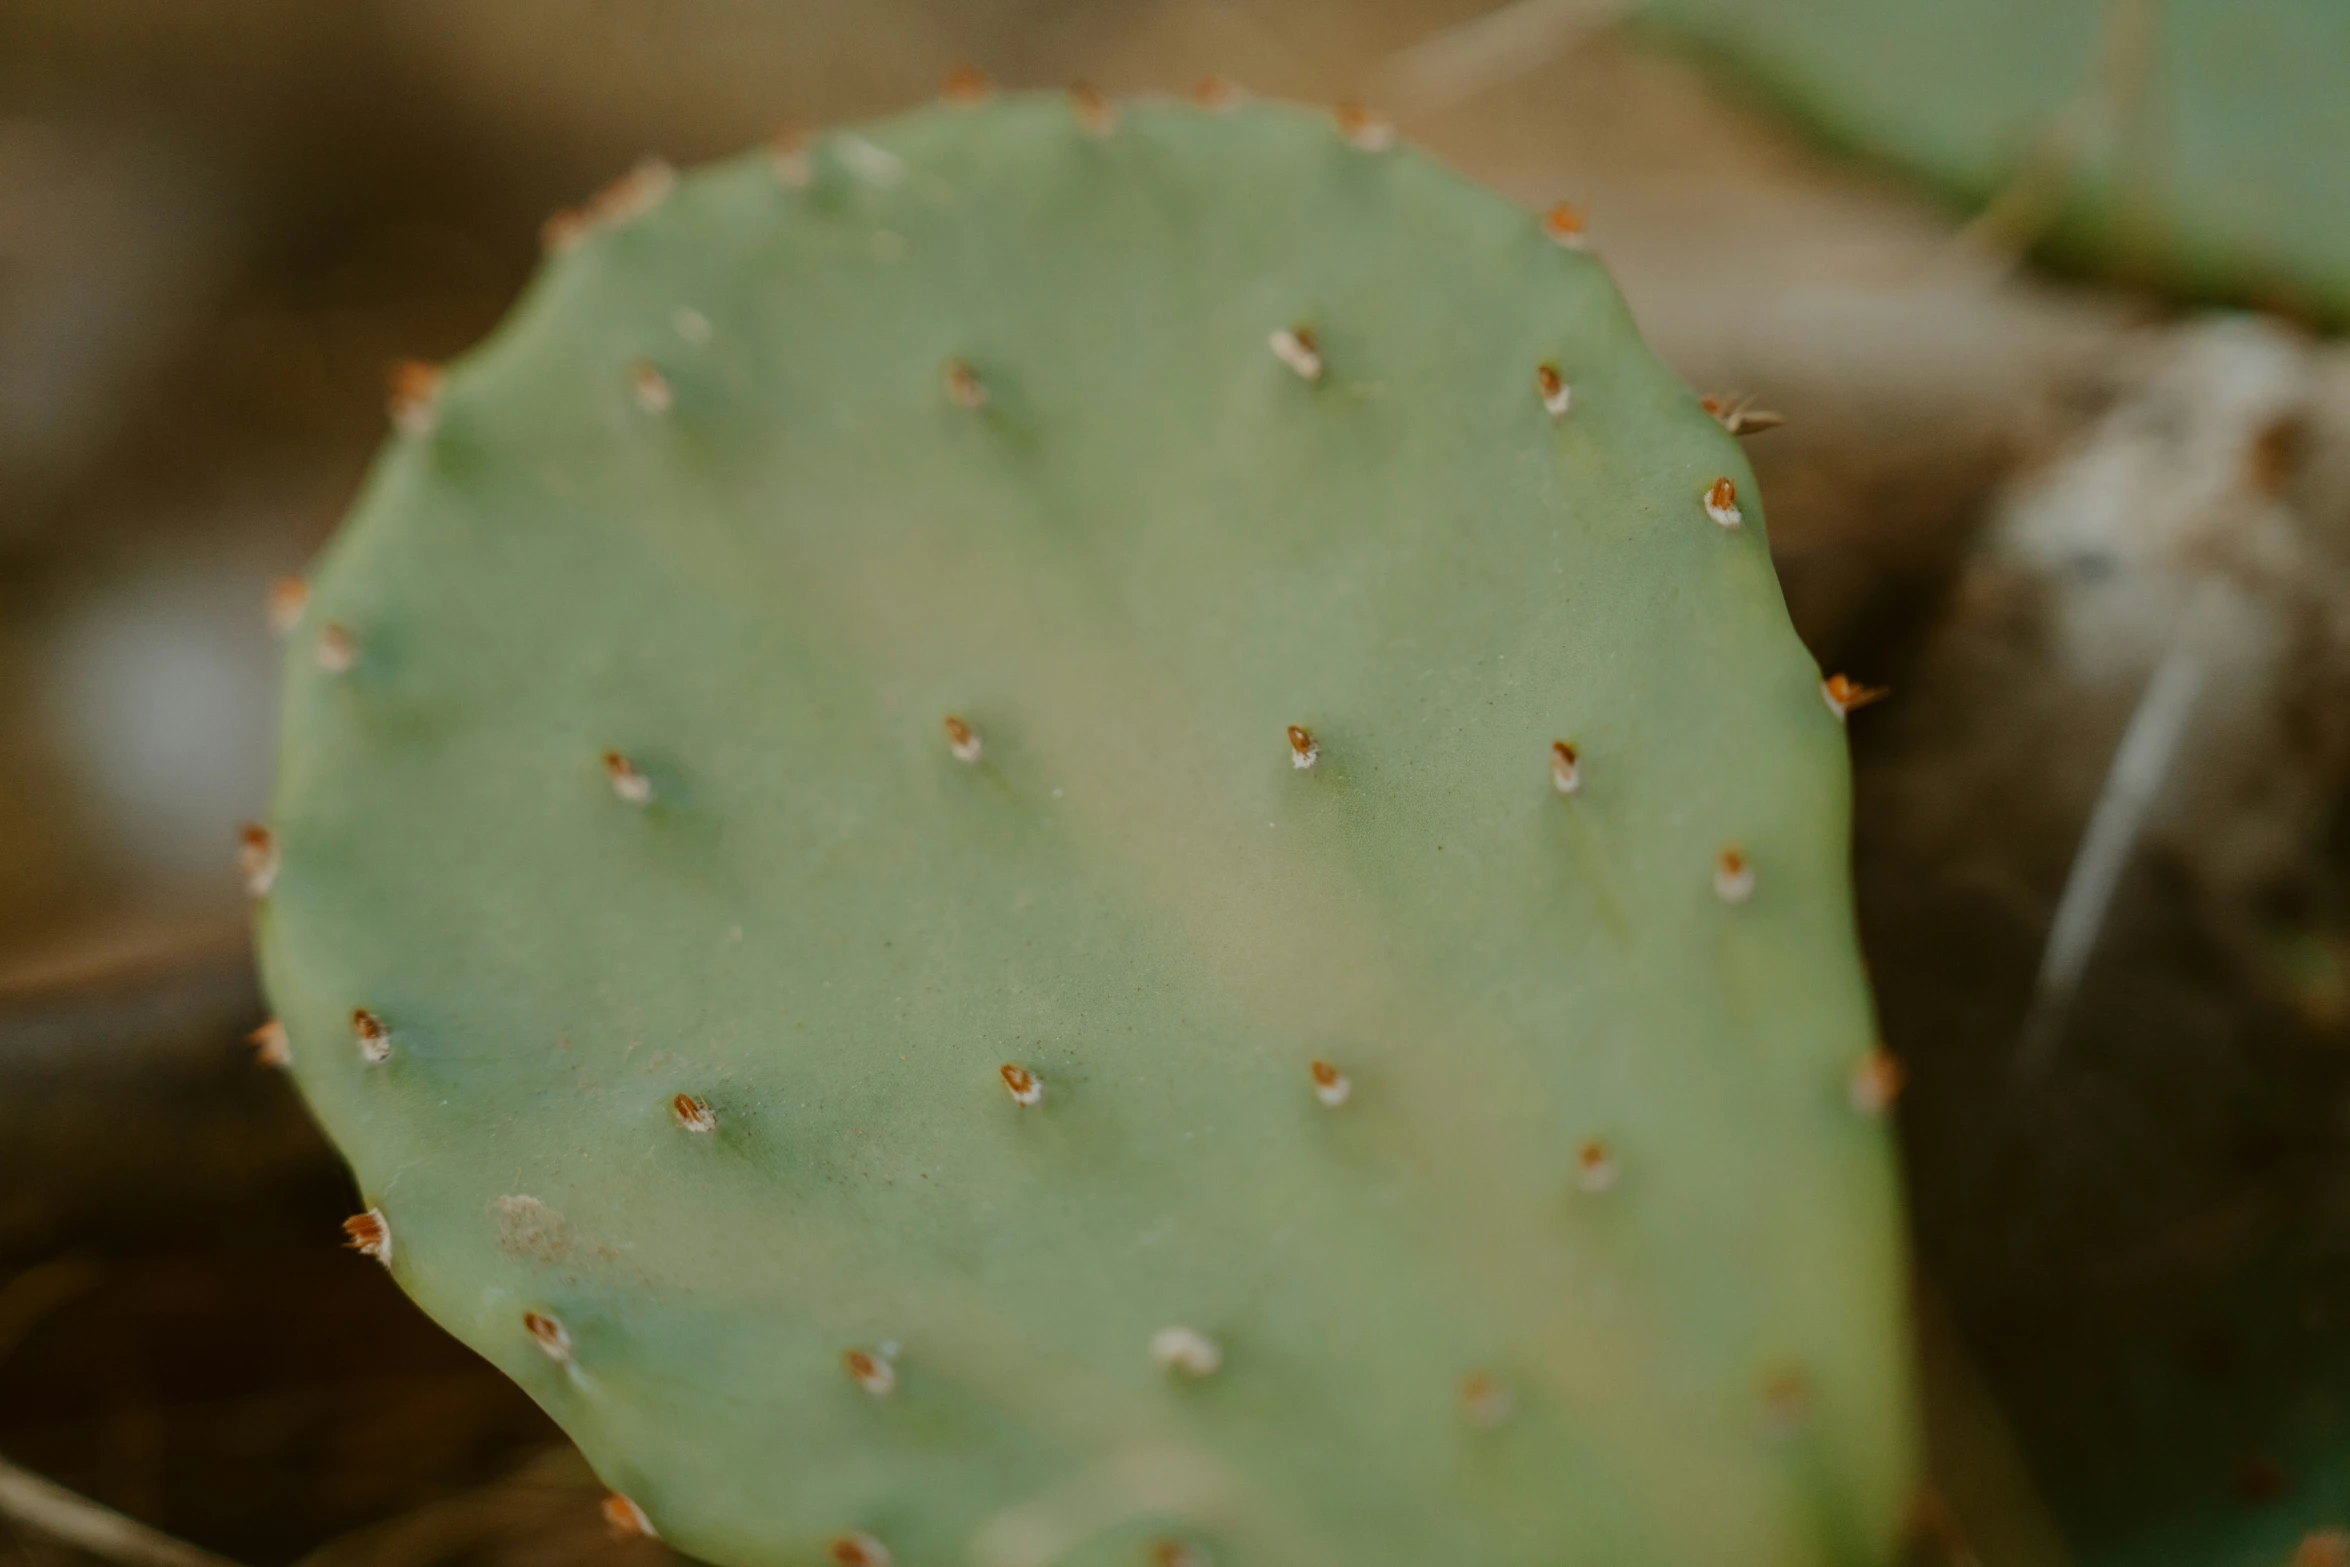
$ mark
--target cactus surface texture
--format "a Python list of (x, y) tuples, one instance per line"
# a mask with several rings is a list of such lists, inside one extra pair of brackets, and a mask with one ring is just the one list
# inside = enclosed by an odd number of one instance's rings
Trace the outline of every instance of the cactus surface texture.
[(403, 377), (397, 433), (291, 621), (262, 958), (299, 1086), (354, 1165), (398, 1284), (545, 1405), (644, 1524), (710, 1562), (1327, 1567), (1869, 1564), (1887, 1556), (1912, 1478), (1899, 1204), (1879, 1100), (1853, 1090), (1874, 1038), (1849, 907), (1844, 733), (1782, 608), (1749, 471), (1732, 439), (1644, 348), (1605, 269), (1566, 235), (1345, 117), (1253, 102), (985, 95), (968, 82), (930, 108), (672, 179), (650, 167), (553, 232), (557, 254), (504, 328), (443, 375)]
[(1763, 89), (1834, 139), (1919, 170), (1971, 203), (1991, 203), (1986, 219), (1994, 244), (2041, 242), (2056, 257), (2128, 276), (2350, 323), (2350, 209), (2341, 168), (2350, 151), (2350, 99), (2340, 80), (2350, 61), (2350, 7), (2337, 0), (1771, 0), (1643, 0), (1647, 19), (1725, 59)]

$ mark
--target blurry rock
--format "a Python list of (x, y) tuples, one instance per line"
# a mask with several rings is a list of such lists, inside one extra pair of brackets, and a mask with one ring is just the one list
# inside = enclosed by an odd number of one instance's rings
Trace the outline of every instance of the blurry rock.
[[(2186, 1559), (2189, 1540), (2292, 1539), (2350, 1504), (2350, 1032), (2317, 998), (2350, 916), (2350, 847), (2341, 832), (2350, 765), (2350, 351), (2317, 347), (2272, 324), (2239, 318), (2140, 333), (2095, 379), (2050, 403), (2037, 456), (2003, 486), (1990, 529), (1892, 703), (1855, 721), (1862, 921), (1888, 1040), (1913, 1073), (1902, 1121), (1921, 1251), (2078, 1553), (2102, 1559)], [(2102, 862), (2115, 881), (2101, 907), (2065, 892)]]

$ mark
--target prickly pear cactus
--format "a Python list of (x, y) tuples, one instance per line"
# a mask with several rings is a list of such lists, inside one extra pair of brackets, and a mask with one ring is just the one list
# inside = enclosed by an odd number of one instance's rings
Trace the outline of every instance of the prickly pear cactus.
[(1999, 240), (2041, 241), (2058, 257), (2132, 277), (2350, 322), (2350, 212), (2340, 169), (2350, 146), (2350, 101), (2340, 82), (2350, 51), (2350, 8), (2335, 0), (1748, 0), (1643, 0), (1643, 16), (1660, 29), (1696, 41), (1836, 139), (1916, 169), (1974, 203), (1986, 203)]
[(670, 179), (649, 168), (552, 233), (559, 252), (508, 325), (460, 365), (401, 378), (395, 439), (288, 626), (274, 835), (247, 846), (283, 1053), (368, 1194), (353, 1234), (431, 1314), (518, 1379), (574, 1435), (616, 1493), (610, 1512), (717, 1563), (1806, 1564), (1881, 1560), (1911, 1480), (1897, 1204), (1846, 883), (1847, 773), (1838, 711), (1787, 623), (1737, 445), (1649, 354), (1567, 215), (1528, 216), (1399, 147), (1373, 121), (1235, 101), (1109, 103), (1090, 93), (991, 100), (970, 83), (925, 111)]

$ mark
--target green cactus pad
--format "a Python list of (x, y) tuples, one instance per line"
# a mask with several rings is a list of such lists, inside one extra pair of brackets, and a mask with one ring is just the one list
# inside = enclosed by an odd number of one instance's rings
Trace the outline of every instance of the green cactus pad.
[[(1844, 736), (1784, 612), (1740, 451), (1643, 345), (1598, 261), (1371, 127), (1286, 107), (1030, 97), (945, 105), (676, 181), (642, 175), (587, 215), (503, 330), (440, 381), (410, 377), (397, 438), (322, 565), (290, 638), (263, 961), (301, 1086), (390, 1228), (392, 1274), (434, 1316), (525, 1385), (668, 1540), (717, 1563), (1102, 1564), (1203, 1559), (1228, 1567), (1873, 1563), (1894, 1534), (1912, 1469), (1898, 1205), (1884, 1125), (1849, 1102), (1873, 1035), (1849, 909)], [(1740, 522), (1708, 512), (1726, 478)]]
[(2060, 258), (2196, 291), (2350, 321), (2350, 207), (2342, 165), (2350, 152), (2350, 7), (2339, 0), (1755, 0), (1644, 0), (1648, 20), (1717, 54), (1834, 139), (1921, 171), (1974, 204), (2004, 198), (2003, 225), (2037, 236)]

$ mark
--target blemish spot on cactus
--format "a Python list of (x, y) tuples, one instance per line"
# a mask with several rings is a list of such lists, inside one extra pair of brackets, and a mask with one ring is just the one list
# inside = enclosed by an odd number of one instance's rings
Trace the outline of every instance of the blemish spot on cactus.
[(1200, 79), (1192, 88), (1191, 101), (1199, 108), (1212, 112), (1225, 112), (1237, 107), (1242, 95), (1238, 84), (1228, 77), (1212, 75)]
[(673, 328), (681, 339), (696, 345), (706, 345), (712, 337), (712, 324), (704, 314), (690, 307), (680, 307), (672, 316)]
[(1291, 724), (1285, 729), (1293, 767), (1299, 770), (1307, 770), (1315, 767), (1319, 754), (1318, 743), (1311, 731), (1302, 726)]
[(388, 414), (396, 430), (412, 439), (429, 434), (437, 422), (438, 398), (445, 379), (443, 372), (436, 366), (418, 360), (401, 360), (391, 366), (388, 376)]
[(1315, 1095), (1326, 1106), (1335, 1108), (1346, 1103), (1351, 1093), (1351, 1079), (1329, 1061), (1315, 1060), (1308, 1065)]
[(950, 752), (954, 758), (967, 764), (975, 764), (982, 758), (983, 744), (980, 735), (960, 716), (949, 714), (942, 720)]
[(1090, 135), (1107, 136), (1115, 130), (1117, 121), (1115, 108), (1101, 91), (1089, 83), (1081, 81), (1070, 87), (1070, 98), (1072, 109), (1081, 128)]
[(779, 182), (788, 190), (803, 191), (812, 185), (814, 174), (810, 136), (805, 126), (788, 124), (779, 129), (770, 140), (768, 150), (770, 164)]
[(355, 667), (359, 650), (358, 639), (350, 629), (337, 622), (329, 622), (321, 629), (314, 651), (315, 663), (324, 672), (338, 675), (347, 673)]
[(1725, 529), (1739, 527), (1742, 522), (1742, 513), (1739, 507), (1733, 482), (1728, 477), (1717, 477), (1708, 488), (1702, 498), (1704, 509), (1710, 518)]
[(988, 400), (987, 389), (975, 370), (962, 358), (948, 358), (942, 368), (944, 385), (950, 399), (963, 408), (975, 410), (984, 407)]
[(632, 1500), (623, 1494), (615, 1492), (607, 1495), (601, 1503), (601, 1512), (607, 1528), (615, 1538), (659, 1538), (646, 1513)]
[(1381, 152), (1391, 149), (1396, 144), (1396, 133), (1392, 125), (1357, 102), (1345, 101), (1336, 106), (1334, 117), (1339, 130), (1346, 140), (1359, 149), (1368, 152)]
[(1585, 210), (1581, 207), (1563, 200), (1554, 203), (1546, 212), (1543, 219), (1544, 233), (1558, 244), (1571, 249), (1583, 249), (1587, 247), (1585, 232)]
[(984, 72), (969, 64), (958, 64), (950, 69), (943, 80), (940, 95), (942, 102), (961, 107), (972, 107), (985, 103), (993, 93), (993, 84)]
[(1862, 1116), (1875, 1117), (1884, 1114), (1896, 1099), (1905, 1083), (1906, 1074), (1898, 1059), (1880, 1045), (1865, 1053), (1853, 1066), (1847, 1079), (1847, 1095), (1852, 1108)]
[(273, 635), (284, 636), (298, 624), (308, 605), (308, 586), (302, 578), (291, 576), (283, 576), (274, 580), (270, 586), (267, 604), (267, 622)]
[(1754, 868), (1743, 852), (1734, 846), (1725, 846), (1717, 853), (1713, 877), (1715, 891), (1723, 902), (1734, 905), (1745, 903), (1755, 890), (1756, 878)]
[(1761, 1416), (1764, 1434), (1777, 1440), (1791, 1437), (1803, 1427), (1809, 1415), (1809, 1396), (1807, 1384), (1801, 1372), (1783, 1369), (1768, 1376), (1761, 1389)]
[(568, 1333), (560, 1321), (550, 1315), (534, 1311), (526, 1311), (522, 1318), (523, 1326), (544, 1353), (552, 1360), (560, 1364), (568, 1364), (573, 1360), (572, 1348)]
[(1830, 710), (1840, 718), (1848, 716), (1850, 712), (1880, 700), (1889, 694), (1888, 689), (1863, 685), (1838, 672), (1829, 676), (1822, 683), (1822, 696)]
[(998, 1069), (1011, 1099), (1019, 1106), (1032, 1107), (1040, 1103), (1044, 1093), (1044, 1083), (1039, 1075), (1017, 1064), (1005, 1063)]
[(1318, 383), (1324, 368), (1316, 338), (1310, 328), (1301, 325), (1274, 331), (1270, 336), (1269, 344), (1276, 358), (1308, 383)]
[(1550, 774), (1555, 789), (1562, 795), (1572, 795), (1579, 791), (1581, 781), (1579, 753), (1574, 745), (1564, 740), (1553, 741), (1550, 754)]
[(1476, 1372), (1463, 1377), (1458, 1388), (1458, 1397), (1463, 1415), (1469, 1424), (1480, 1429), (1492, 1429), (1506, 1422), (1515, 1411), (1514, 1397), (1507, 1385), (1488, 1373)]
[(652, 416), (666, 415), (674, 405), (674, 392), (667, 378), (650, 361), (639, 359), (631, 363), (627, 372), (632, 397), (641, 411)]
[(861, 1532), (852, 1532), (835, 1537), (829, 1542), (828, 1551), (832, 1561), (843, 1567), (891, 1567), (893, 1559), (890, 1552), (872, 1535)]
[(272, 1017), (247, 1035), (247, 1042), (252, 1049), (255, 1065), (283, 1068), (291, 1063), (289, 1036), (281, 1020)]
[(641, 807), (649, 804), (653, 797), (653, 788), (649, 779), (622, 753), (616, 750), (607, 750), (602, 755), (602, 765), (615, 795), (626, 803)]
[(690, 1093), (680, 1092), (672, 1098), (671, 1107), (674, 1120), (680, 1128), (690, 1133), (705, 1134), (714, 1130), (717, 1124), (716, 1118), (707, 1101)]
[(1211, 1376), (1221, 1367), (1222, 1350), (1214, 1340), (1192, 1328), (1172, 1324), (1154, 1334), (1149, 1345), (1149, 1355), (1153, 1363), (1164, 1369), (1195, 1379)]
[(1152, 1543), (1146, 1556), (1151, 1567), (1209, 1567), (1210, 1559), (1204, 1549), (1189, 1541), (1170, 1538), (1163, 1538)]
[(346, 1219), (342, 1226), (348, 1248), (375, 1259), (388, 1267), (393, 1257), (393, 1238), (388, 1222), (380, 1209), (370, 1209)]
[(895, 186), (905, 177), (907, 166), (903, 159), (861, 136), (844, 132), (835, 137), (834, 146), (841, 161), (857, 178), (882, 189)]
[(263, 825), (248, 822), (240, 828), (238, 858), (239, 869), (249, 896), (257, 899), (266, 896), (272, 887), (279, 868), (279, 856), (274, 834)]
[(387, 1026), (374, 1014), (366, 1008), (354, 1008), (351, 1017), (354, 1040), (361, 1059), (369, 1065), (381, 1065), (392, 1054), (392, 1038)]
[(878, 1353), (859, 1348), (853, 1348), (843, 1352), (843, 1364), (851, 1379), (865, 1392), (876, 1397), (886, 1396), (894, 1391), (898, 1379), (891, 1358), (885, 1353)]
[(1611, 1190), (1617, 1183), (1620, 1172), (1613, 1151), (1603, 1139), (1591, 1138), (1581, 1143), (1576, 1150), (1575, 1184), (1583, 1193), (1595, 1195)]
[(1544, 409), (1555, 418), (1565, 416), (1571, 410), (1572, 398), (1571, 388), (1555, 365), (1546, 362), (1537, 367), (1535, 379), (1538, 393)]
[(1700, 397), (1700, 406), (1732, 436), (1744, 436), (1776, 428), (1784, 423), (1784, 416), (1779, 413), (1757, 407), (1755, 398), (1748, 394), (1719, 394)]

